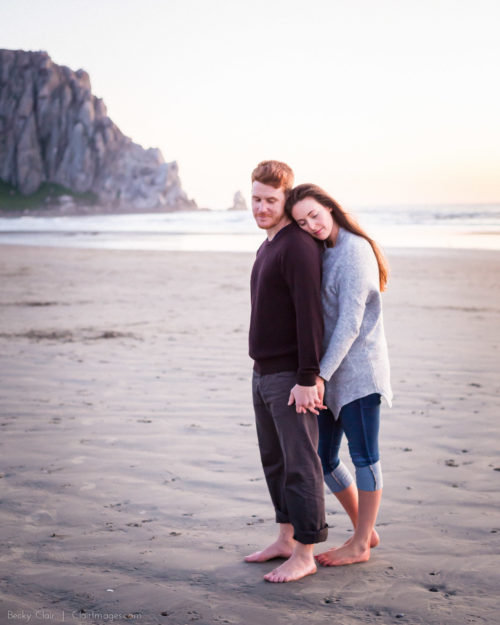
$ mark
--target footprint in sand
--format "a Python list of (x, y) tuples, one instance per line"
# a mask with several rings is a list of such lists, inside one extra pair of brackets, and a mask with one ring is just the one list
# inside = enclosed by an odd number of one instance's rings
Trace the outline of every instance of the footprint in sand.
[(94, 483), (86, 483), (82, 486), (81, 486), (79, 490), (82, 491), (92, 490), (96, 488), (96, 484)]
[(84, 456), (77, 456), (71, 459), (71, 463), (75, 464), (76, 465), (82, 464), (86, 459), (88, 457)]

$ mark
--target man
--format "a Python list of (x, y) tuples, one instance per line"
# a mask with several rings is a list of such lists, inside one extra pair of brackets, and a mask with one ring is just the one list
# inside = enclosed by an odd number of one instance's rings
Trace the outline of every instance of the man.
[(258, 250), (251, 277), (251, 315), (249, 341), (250, 355), (254, 360), (253, 398), (261, 460), (279, 528), (278, 538), (269, 546), (246, 557), (246, 562), (261, 562), (276, 558), (287, 558), (283, 564), (266, 575), (265, 580), (272, 582), (290, 582), (316, 572), (313, 550), (314, 544), (326, 540), (328, 527), (325, 522), (323, 473), (317, 453), (318, 433), (317, 408), (322, 406), (322, 400), (316, 387), (323, 330), (322, 312), (320, 295), (321, 265), (320, 251), (314, 239), (302, 231), (286, 214), (284, 209), (287, 195), (293, 186), (294, 176), (289, 166), (277, 161), (262, 161), (252, 173), (252, 211), (258, 226), (266, 231), (267, 238)]

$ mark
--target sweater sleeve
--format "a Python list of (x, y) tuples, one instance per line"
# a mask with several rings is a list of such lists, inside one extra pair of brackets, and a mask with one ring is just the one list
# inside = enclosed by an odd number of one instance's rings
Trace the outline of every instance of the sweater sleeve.
[(289, 288), (295, 309), (298, 357), (297, 384), (305, 386), (314, 386), (316, 382), (316, 377), (319, 373), (319, 364), (323, 335), (323, 320), (321, 304), (321, 254), (316, 242), (308, 235), (294, 237), (294, 245), (286, 248), (283, 252), (281, 260), (281, 271)]
[(342, 255), (341, 264), (337, 269), (335, 283), (330, 283), (333, 277), (325, 274), (324, 279), (327, 283), (327, 289), (336, 289), (338, 301), (338, 317), (330, 339), (320, 363), (320, 376), (328, 382), (342, 362), (355, 340), (359, 336), (366, 308), (366, 303), (375, 290), (378, 291), (378, 284), (375, 280), (375, 270), (378, 279), (378, 266), (372, 250), (364, 240), (353, 245)]

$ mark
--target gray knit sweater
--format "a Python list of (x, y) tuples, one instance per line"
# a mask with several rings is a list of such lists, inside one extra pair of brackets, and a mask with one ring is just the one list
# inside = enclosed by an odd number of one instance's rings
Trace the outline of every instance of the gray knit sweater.
[(337, 419), (343, 405), (373, 393), (380, 393), (391, 407), (392, 401), (389, 361), (383, 323), (381, 294), (379, 288), (379, 273), (376, 258), (369, 241), (340, 227), (335, 247), (325, 249), (323, 261), (322, 300), (325, 328), (323, 348), (324, 352), (320, 365), (320, 376), (325, 379), (325, 402)]

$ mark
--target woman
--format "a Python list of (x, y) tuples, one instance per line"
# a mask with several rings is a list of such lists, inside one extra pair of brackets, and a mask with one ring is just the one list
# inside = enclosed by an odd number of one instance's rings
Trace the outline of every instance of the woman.
[[(316, 185), (302, 184), (293, 189), (286, 203), (286, 212), (306, 232), (325, 243), (323, 262), (322, 301), (325, 326), (324, 353), (320, 365), (319, 387), (324, 387), (324, 403), (329, 407), (318, 415), (320, 435), (318, 452), (322, 463), (325, 482), (336, 496), (352, 520), (355, 530), (353, 536), (341, 547), (331, 549), (317, 556), (317, 561), (326, 566), (335, 566), (365, 561), (370, 558), (370, 548), (379, 544), (379, 536), (374, 528), (382, 492), (382, 472), (379, 458), (378, 441), (380, 402), (382, 395), (391, 406), (392, 394), (390, 385), (388, 356), (382, 318), (381, 291), (385, 290), (388, 274), (388, 265), (378, 246), (340, 206), (337, 202)], [(348, 468), (338, 459), (342, 434), (346, 434), (351, 458), (356, 470), (356, 486)]]

